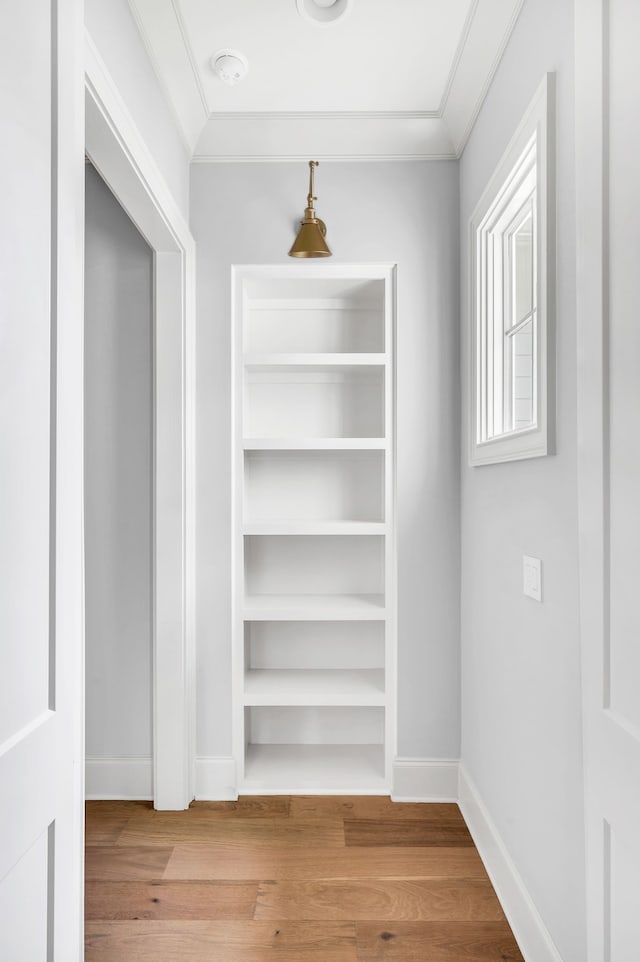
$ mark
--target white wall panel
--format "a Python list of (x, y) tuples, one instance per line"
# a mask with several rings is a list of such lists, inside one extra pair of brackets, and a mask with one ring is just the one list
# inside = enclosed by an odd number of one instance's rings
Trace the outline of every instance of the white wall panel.
[(49, 879), (48, 835), (46, 831), (21, 858), (8, 874), (0, 882), (0, 945), (3, 959), (12, 962), (44, 962), (48, 957)]
[[(49, 5), (41, 0), (30, 0), (16, 8), (11, 30), (4, 30), (0, 46), (0, 103), (11, 145), (0, 162), (3, 181), (11, 184), (3, 204), (3, 231), (0, 264), (0, 430), (3, 464), (0, 474), (0, 620), (5, 671), (0, 671), (0, 744), (49, 708), (49, 568), (51, 336), (52, 316), (50, 306), (52, 257), (51, 186), (51, 74)], [(22, 75), (24, 62), (30, 64), (20, 84), (21, 98), (10, 95), (16, 76)], [(24, 176), (17, 177), (11, 168), (15, 164)]]
[(0, 152), (0, 178), (6, 186), (0, 229), (0, 703), (0, 959), (15, 962), (76, 962), (81, 956), (82, 824), (82, 533), (82, 208), (83, 204), (82, 19), (81, 4), (73, 0), (28, 0), (4, 7), (0, 44), (0, 101), (5, 149)]
[(609, 94), (609, 286), (610, 442), (610, 562), (611, 618), (608, 674), (610, 681), (609, 700), (612, 708), (640, 731), (640, 698), (638, 688), (640, 676), (640, 607), (638, 603), (638, 586), (640, 582), (640, 512), (638, 508), (638, 494), (640, 490), (640, 432), (638, 425), (640, 406), (640, 327), (638, 320), (640, 236), (635, 212), (640, 209), (640, 182), (637, 175), (637, 159), (640, 148), (640, 125), (638, 121), (638, 91), (640, 87), (640, 67), (636, 42), (640, 26), (640, 6), (617, 0), (612, 4)]
[(632, 962), (640, 942), (640, 912), (638, 912), (638, 898), (640, 894), (640, 849), (637, 838), (632, 837), (638, 833), (632, 825), (632, 832), (619, 830), (622, 826), (613, 827), (606, 824), (605, 829), (605, 836), (607, 840), (608, 872), (608, 889), (605, 906), (605, 918), (610, 940), (609, 951), (610, 962)]

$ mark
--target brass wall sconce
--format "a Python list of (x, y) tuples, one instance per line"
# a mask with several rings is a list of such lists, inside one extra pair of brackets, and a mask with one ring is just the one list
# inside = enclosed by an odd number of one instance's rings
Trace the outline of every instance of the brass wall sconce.
[(298, 234), (294, 243), (289, 252), (289, 256), (310, 258), (331, 256), (331, 252), (325, 241), (326, 227), (323, 221), (317, 217), (313, 202), (318, 198), (314, 196), (314, 168), (319, 165), (319, 161), (309, 161), (310, 174), (307, 204)]

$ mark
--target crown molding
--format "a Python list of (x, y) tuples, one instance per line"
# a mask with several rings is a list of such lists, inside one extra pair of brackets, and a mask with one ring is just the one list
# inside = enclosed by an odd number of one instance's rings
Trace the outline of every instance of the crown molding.
[(461, 156), (474, 126), (516, 23), (524, 5), (524, 0), (498, 0), (490, 11), (485, 5), (477, 4), (468, 23), (460, 53), (447, 95), (442, 104), (442, 118), (449, 132), (457, 158)]
[(200, 98), (202, 105), (206, 115), (211, 114), (211, 108), (199, 71), (182, 12), (179, 0), (170, 0), (171, 6), (177, 23), (179, 28), (180, 34), (189, 63), (191, 67), (193, 76)]
[(217, 113), (211, 115), (196, 146), (192, 160), (196, 163), (307, 160), (312, 156), (319, 160), (398, 161), (455, 158), (455, 151), (445, 124), (435, 112), (323, 112)]
[[(350, 154), (337, 154), (323, 155), (316, 152), (313, 157), (324, 163), (329, 162), (414, 162), (427, 160), (432, 161), (448, 161), (460, 159), (455, 153), (436, 154), (432, 153), (414, 154), (362, 154), (358, 155)], [(254, 163), (289, 162), (308, 162), (308, 154), (264, 155), (225, 155), (227, 156), (196, 154), (190, 163), (195, 164)]]
[(208, 120), (275, 120), (296, 121), (319, 120), (323, 121), (392, 120), (400, 121), (441, 119), (441, 113), (437, 110), (432, 111), (225, 111), (211, 112)]
[(472, 0), (465, 21), (462, 32), (454, 57), (441, 99), (438, 110), (438, 116), (443, 117), (451, 90), (454, 84), (457, 72), (463, 57), (465, 48), (470, 34), (472, 25), (478, 8), (479, 0)]
[(175, 118), (180, 135), (191, 155), (209, 115), (209, 107), (188, 40), (182, 15), (174, 0), (128, 0), (129, 7), (165, 99)]
[(294, 162), (313, 156), (326, 161), (400, 161), (457, 159), (461, 156), (525, 0), (493, 0), (490, 5), (470, 0), (466, 17), (437, 109), (420, 111), (243, 111), (211, 112), (179, 0), (128, 0), (160, 83), (188, 143), (193, 163)]

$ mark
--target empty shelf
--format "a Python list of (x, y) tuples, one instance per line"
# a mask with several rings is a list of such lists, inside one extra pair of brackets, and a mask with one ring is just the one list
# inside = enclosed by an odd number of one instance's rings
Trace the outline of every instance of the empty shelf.
[(290, 438), (244, 438), (243, 443), (244, 450), (376, 450), (385, 449), (387, 442), (383, 437), (367, 438), (360, 437), (354, 438), (338, 438), (322, 437), (318, 438), (306, 437), (292, 437)]
[(386, 616), (384, 595), (254, 595), (245, 597), (244, 612), (244, 620), (384, 620)]
[(384, 674), (383, 669), (338, 670), (294, 669), (250, 669), (245, 676), (244, 703), (248, 706), (284, 706), (303, 705), (326, 706), (381, 706), (385, 705)]
[(369, 535), (383, 535), (387, 532), (385, 522), (341, 521), (307, 521), (291, 520), (289, 521), (282, 521), (244, 522), (243, 533), (247, 535)]
[(380, 353), (256, 353), (246, 354), (244, 358), (244, 365), (246, 370), (271, 368), (310, 367), (341, 367), (339, 368), (370, 366), (382, 366), (386, 363), (387, 355)]
[(249, 744), (246, 755), (244, 783), (240, 790), (244, 793), (272, 793), (293, 794), (297, 793), (348, 794), (385, 794), (389, 789), (384, 776), (384, 750), (382, 745), (313, 745), (291, 744)]

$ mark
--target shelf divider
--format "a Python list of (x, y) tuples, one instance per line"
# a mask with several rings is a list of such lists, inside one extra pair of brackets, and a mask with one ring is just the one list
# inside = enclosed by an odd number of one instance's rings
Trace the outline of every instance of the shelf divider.
[(250, 669), (245, 676), (244, 705), (252, 706), (385, 706), (384, 669), (361, 669), (355, 670), (323, 669)]
[(323, 437), (317, 438), (301, 437), (279, 438), (243, 438), (243, 450), (385, 450), (388, 442), (383, 437), (373, 438), (347, 438)]
[(383, 353), (255, 353), (244, 354), (243, 363), (246, 370), (294, 367), (349, 367), (376, 366), (383, 367), (387, 362), (388, 356)]
[(337, 621), (354, 620), (385, 620), (386, 614), (384, 595), (255, 595), (245, 597), (243, 612), (243, 619), (247, 621), (268, 620), (282, 621), (287, 620), (333, 620)]
[(330, 521), (278, 520), (280, 521), (245, 522), (243, 526), (243, 533), (248, 536), (289, 535), (311, 535), (315, 536), (332, 535), (385, 535), (388, 526), (383, 522), (349, 521)]

